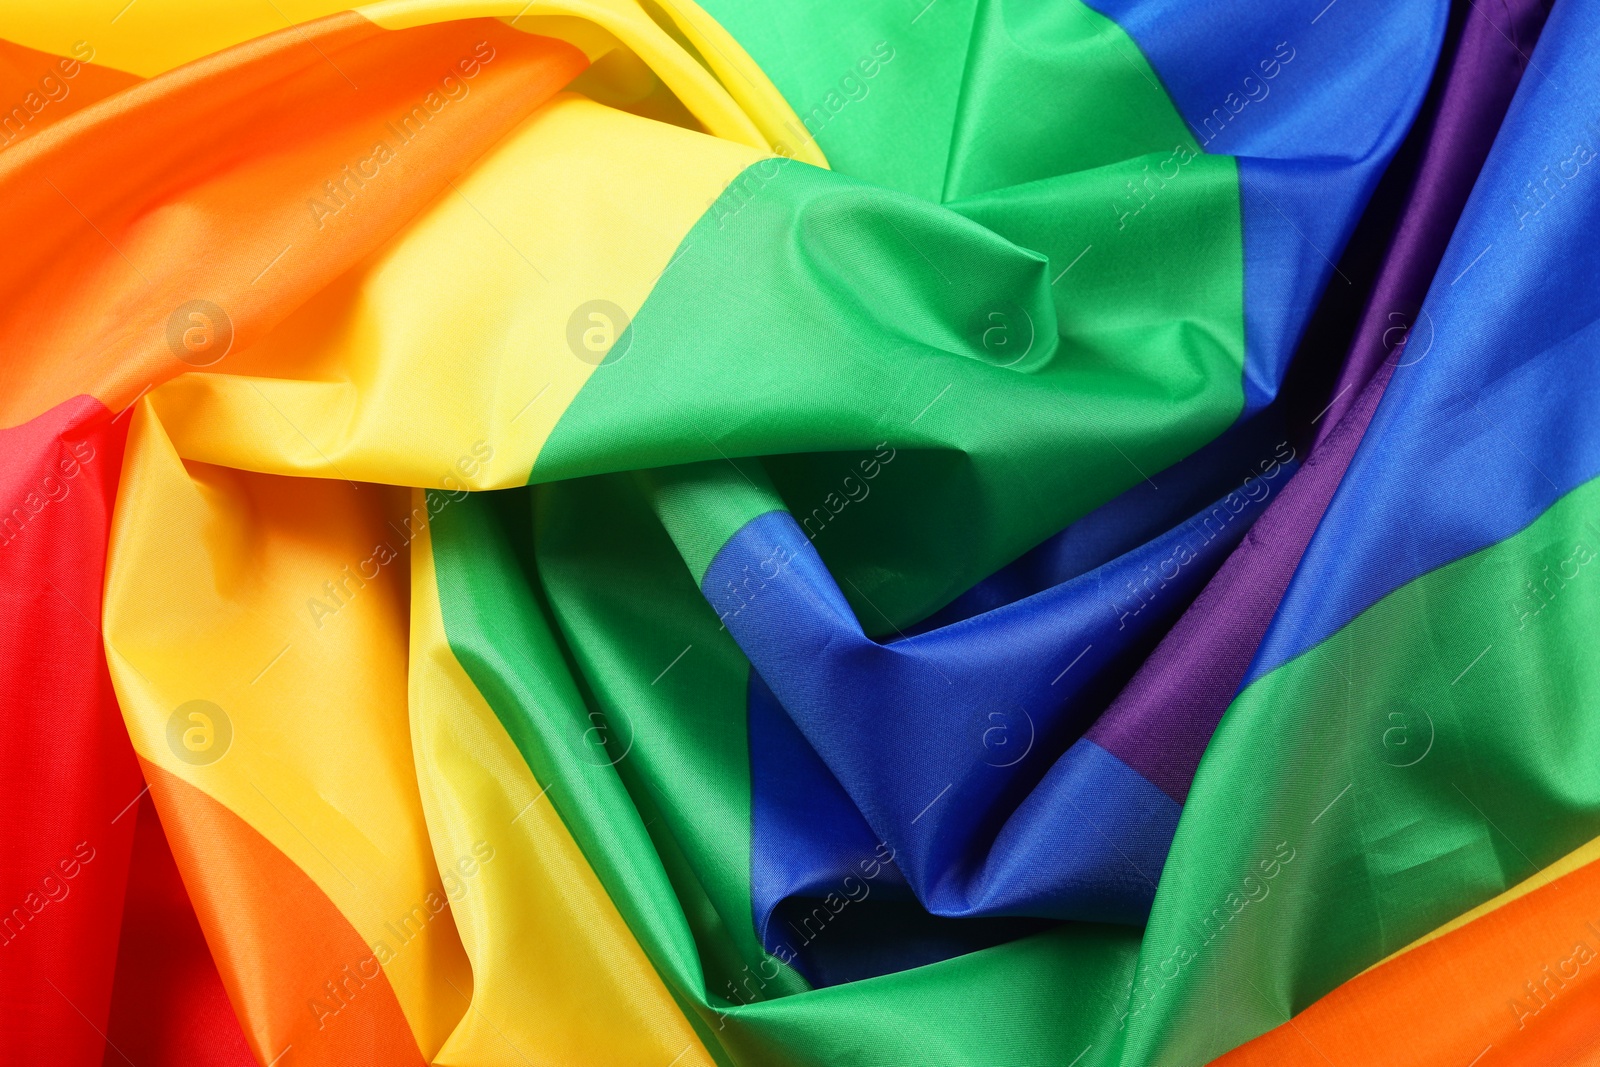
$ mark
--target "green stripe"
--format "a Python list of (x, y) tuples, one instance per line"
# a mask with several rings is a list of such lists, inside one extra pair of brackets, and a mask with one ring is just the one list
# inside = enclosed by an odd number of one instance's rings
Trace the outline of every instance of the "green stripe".
[[(1074, 925), (930, 966), (816, 992), (782, 968), (754, 1004), (730, 1008), (724, 996), (763, 964), (749, 914), (750, 785), (745, 720), (748, 665), (695, 586), (724, 540), (750, 517), (784, 506), (804, 525), (869, 630), (881, 633), (925, 615), (1043, 538), (1217, 435), (1242, 408), (1243, 315), (1237, 174), (1231, 159), (1193, 155), (1193, 141), (1124, 34), (1080, 5), (1037, 5), (1021, 22), (972, 24), (973, 4), (950, 3), (982, 64), (944, 70), (936, 168), (920, 147), (906, 156), (906, 181), (859, 169), (870, 180), (953, 201), (944, 208), (798, 163), (772, 161), (749, 168), (693, 227), (633, 323), (624, 357), (601, 365), (560, 419), (529, 479), (541, 487), (461, 501), (435, 520), (435, 559), (450, 645), (534, 769), (609, 894), (681, 1004), (698, 1007), (702, 1035), (746, 1064), (1049, 1064), (1078, 1055), (1093, 1064), (1117, 1044), (1116, 1012), (1139, 951), (1138, 931)], [(1010, 43), (1064, 17), (1045, 36), (1067, 42), (1028, 69), (1044, 90), (1029, 96), (996, 80), (1030, 49)], [(874, 93), (943, 52), (933, 36), (879, 64)], [(1126, 185), (1168, 168), (1136, 215)], [(852, 102), (860, 119), (890, 96)], [(848, 108), (828, 120), (841, 133)]]
[[(442, 611), (451, 648), (523, 754), (617, 907), (674, 994), (698, 1019), (702, 1036), (732, 1062), (770, 1067), (777, 1065), (1051, 1063), (1063, 1048), (1108, 1044), (1114, 1024), (1113, 996), (1135, 963), (1137, 931), (1077, 925), (912, 971), (814, 992), (787, 968), (758, 991), (766, 1000), (728, 1010), (727, 987), (762, 969), (750, 919), (748, 766), (745, 731), (746, 662), (713, 615), (634, 478), (613, 475), (531, 490), (474, 495), (444, 508), (433, 520), (434, 558)], [(591, 712), (600, 712), (608, 735), (597, 749)]]
[[(1369, 965), (1508, 888), (1600, 833), (1600, 560), (1600, 482), (1591, 482), (1567, 495), (1521, 533), (1397, 589), (1332, 637), (1253, 684), (1233, 703), (1203, 759), (1166, 868), (1185, 875), (1162, 881), (1148, 930), (1124, 1063), (1200, 1063), (1278, 1024)], [(1245, 883), (1250, 872), (1266, 889), (1205, 943), (1206, 919), (1232, 895), (1259, 895)], [(1281, 841), (1296, 854), (1270, 883), (1262, 883), (1259, 865)], [(1529, 591), (1570, 560), (1544, 596)], [(1179, 968), (1185, 949), (1196, 959)]]
[(1135, 929), (1086, 925), (1069, 927), (920, 968), (756, 1005), (737, 1016), (747, 1027), (729, 1044), (741, 1064), (819, 1067), (1083, 1067), (1113, 1045), (1116, 1034), (1115, 994), (1131, 975), (1139, 936)]
[[(756, 455), (795, 517), (817, 516), (815, 543), (871, 632), (883, 633), (922, 617), (1066, 524), (1215, 437), (1240, 411), (1243, 336), (1236, 171), (1231, 158), (1194, 156), (1136, 218), (1120, 223), (1110, 204), (1125, 182), (1170, 156), (1159, 154), (976, 197), (962, 206), (979, 222), (798, 163), (758, 163), (697, 222), (635, 319), (625, 357), (599, 367), (562, 416), (534, 466), (533, 482)], [(896, 456), (871, 487), (873, 501), (844, 507), (860, 465), (882, 446)]]
[(731, 535), (755, 517), (783, 508), (783, 503), (759, 462), (718, 461), (639, 472), (640, 482), (683, 559), (697, 588), (712, 560)]
[(946, 202), (1001, 187), (1095, 167), (1194, 141), (1139, 48), (1115, 22), (1077, 0), (1008, 0), (1004, 3), (948, 0), (842, 5), (826, 0), (800, 0), (778, 5), (761, 0), (709, 0), (704, 7), (739, 40), (796, 111), (805, 129), (795, 137), (814, 137), (835, 170), (930, 201)]
[[(726, 992), (767, 959), (753, 935), (749, 885), (750, 797), (745, 722), (747, 662), (715, 617), (632, 477), (619, 475), (506, 492), (476, 494), (444, 507), (432, 522), (435, 571), (445, 629), (453, 652), (506, 729), (631, 930), (710, 1048), (718, 1048), (738, 1022), (719, 1018)], [(806, 989), (797, 973), (783, 967), (767, 984), (769, 996)]]

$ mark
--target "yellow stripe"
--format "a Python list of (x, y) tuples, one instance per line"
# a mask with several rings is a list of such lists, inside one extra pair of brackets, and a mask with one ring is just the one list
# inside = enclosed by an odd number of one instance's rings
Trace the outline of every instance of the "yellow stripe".
[[(472, 1009), (434, 1062), (463, 1067), (518, 1067), (530, 1063), (705, 1065), (713, 1062), (667, 991), (500, 722), (458, 662), (444, 632), (428, 533), (412, 542), (411, 681), (412, 735), (423, 799), (441, 869), (463, 857), (493, 856), (489, 862), (459, 866), (463, 895), (452, 905), (476, 980)], [(426, 508), (419, 490), (413, 507)]]
[(655, 5), (699, 55), (692, 55), (635, 0), (498, 0), (387, 0), (360, 7), (336, 0), (257, 0), (247, 3), (222, 3), (217, 0), (65, 0), (43, 4), (33, 0), (5, 0), (0, 5), (0, 38), (47, 52), (73, 56), (148, 78), (240, 43), (351, 8), (381, 27), (395, 29), (464, 18), (498, 17), (524, 31), (569, 39), (596, 61), (618, 48), (657, 76), (709, 133), (764, 152), (786, 150), (805, 162), (827, 166), (822, 153), (809, 138), (795, 135), (802, 127), (790, 107), (737, 42), (691, 0), (671, 0)]
[[(673, 0), (662, 9), (678, 37), (658, 26), (635, 0), (565, 0), (541, 3), (388, 0), (356, 10), (390, 30), (450, 19), (500, 15), (526, 30), (570, 39), (597, 62), (577, 85), (638, 115), (567, 93), (542, 108), (375, 256), (292, 314), (272, 334), (208, 372), (182, 375), (151, 394), (162, 422), (183, 457), (248, 470), (443, 488), (495, 488), (523, 484), (556, 421), (595, 368), (572, 351), (568, 326), (595, 300), (635, 316), (687, 233), (732, 178), (779, 147), (826, 166), (787, 105), (738, 44), (690, 0)], [(115, 22), (117, 34), (149, 33), (97, 51), (95, 60), (148, 74), (281, 25), (168, 0), (139, 0)], [(0, 6), (0, 36), (48, 50), (66, 50), (116, 13), (76, 4)], [(660, 79), (687, 111), (673, 115), (649, 87)], [(283, 6), (285, 17), (298, 21), (335, 9), (325, 6)], [(705, 127), (713, 136), (640, 116), (656, 112)], [(282, 269), (293, 269), (292, 257), (315, 252), (288, 247)], [(179, 34), (177, 23), (207, 26)]]
[(764, 136), (766, 144), (777, 152), (822, 167), (828, 167), (826, 159), (795, 113), (754, 61), (726, 30), (692, 0), (659, 0), (659, 5)]
[[(281, 478), (182, 462), (145, 399), (133, 417), (109, 547), (103, 629), (111, 675), (134, 746), (141, 756), (189, 782), (242, 817), (309, 875), (371, 947), (383, 941), (396, 951), (380, 961), (425, 1056), (441, 1047), (465, 1007), (451, 985), (470, 990), (472, 976), (448, 910), (439, 913), (402, 947), (388, 925), (400, 922), (431, 894), (445, 895), (426, 830), (410, 744), (406, 688), (408, 578), (405, 555), (363, 568), (380, 542), (404, 551), (387, 518), (405, 511), (407, 491), (329, 481)], [(170, 720), (195, 699), (212, 706), (184, 712), (174, 733)]]
[[(541, 0), (532, 4), (518, 0), (384, 0), (354, 9), (381, 27), (396, 29), (448, 19), (497, 16), (528, 32), (566, 36), (559, 27), (567, 19), (584, 19), (605, 30), (652, 70), (709, 133), (768, 153), (782, 144), (792, 144), (798, 159), (825, 166), (821, 152), (808, 142), (784, 134), (786, 119), (792, 129), (800, 129), (798, 119), (752, 59), (691, 0), (676, 0), (660, 6), (679, 32), (700, 54), (692, 55), (646, 12), (638, 0)], [(591, 50), (591, 61), (600, 58)]]
[(596, 368), (569, 347), (568, 323), (590, 301), (607, 300), (634, 316), (690, 228), (730, 180), (761, 153), (564, 94), (537, 112), (462, 181), (364, 267), (327, 289), (248, 351), (227, 358), (227, 374), (186, 374), (151, 393), (164, 423), (184, 457), (246, 469), (431, 487), (495, 488), (523, 484), (557, 419)]
[(247, 0), (237, 3), (202, 0), (7, 0), (0, 4), (0, 38), (50, 53), (72, 56), (143, 77), (151, 77), (239, 43), (352, 7), (342, 0)]

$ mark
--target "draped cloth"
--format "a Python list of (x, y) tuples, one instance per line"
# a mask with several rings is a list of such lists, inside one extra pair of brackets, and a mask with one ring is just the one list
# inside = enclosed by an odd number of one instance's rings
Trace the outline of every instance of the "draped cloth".
[(316, 0), (239, 11), (185, 0), (137, 0), (115, 11), (84, 3), (0, 8), (0, 591), (0, 1062), (76, 1065), (739, 1065), (1554, 1064), (1590, 1054), (1600, 999), (1600, 668), (1592, 666), (1600, 547), (1596, 204), (1600, 14), (1574, 0), (1233, 5), (1216, 0), (941, 0), (844, 6), (825, 0), (387, 0), (350, 10)]

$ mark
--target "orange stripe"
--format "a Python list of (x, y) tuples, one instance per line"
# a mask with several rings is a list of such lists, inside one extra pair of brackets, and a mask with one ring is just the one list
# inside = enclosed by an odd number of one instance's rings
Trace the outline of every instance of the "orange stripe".
[(351, 1063), (420, 1064), (425, 1062), (389, 981), (357, 931), (307, 875), (246, 822), (212, 798), (154, 763), (141, 761), (174, 856), (251, 1049), (260, 1063), (271, 1063), (292, 1045), (292, 1064), (343, 1067)]
[[(348, 11), (248, 43), (139, 84), (68, 117), (0, 153), (0, 230), (13, 238), (0, 272), (0, 427), (18, 424), (74, 395), (90, 394), (119, 410), (146, 388), (249, 344), (393, 234), (483, 152), (587, 66), (583, 54), (564, 42), (523, 34), (493, 19), (473, 19), (388, 32)], [(249, 371), (248, 359), (236, 356), (211, 370)], [(386, 161), (374, 158), (380, 140), (391, 146)], [(279, 377), (292, 368), (258, 368)]]
[[(135, 75), (85, 62), (74, 56), (58, 56), (0, 39), (0, 148), (9, 147), (95, 102), (138, 83), (143, 79)], [(93, 55), (93, 49), (85, 48), (82, 55)]]
[(1215, 1062), (1228, 1067), (1303, 1065), (1310, 1067), (1522, 1067), (1600, 1063), (1600, 862), (1592, 862), (1513, 899), (1466, 924), (1424, 942), (1344, 983), (1291, 1020)]

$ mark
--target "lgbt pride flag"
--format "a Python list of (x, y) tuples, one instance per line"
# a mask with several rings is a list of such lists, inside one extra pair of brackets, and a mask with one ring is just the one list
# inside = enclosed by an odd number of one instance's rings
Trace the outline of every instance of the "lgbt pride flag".
[(1136, 1067), (1195, 1064), (1472, 1067), (1600, 1062), (1600, 50), (1600, 6), (1586, 0), (789, 0), (251, 0), (3, 0), (0, 13), (0, 1066), (130, 1067)]

